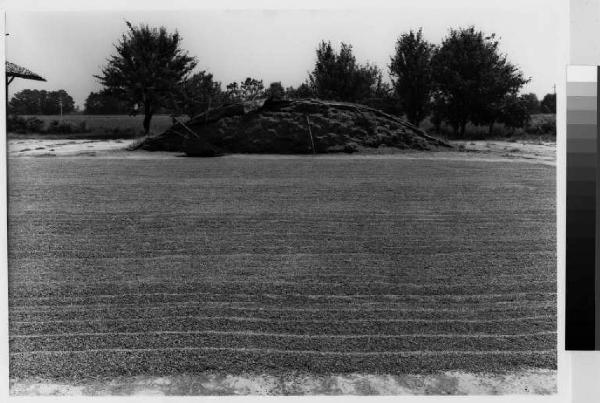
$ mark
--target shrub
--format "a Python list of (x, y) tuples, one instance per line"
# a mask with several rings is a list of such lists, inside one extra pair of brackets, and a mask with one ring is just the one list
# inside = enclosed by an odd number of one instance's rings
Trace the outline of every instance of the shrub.
[(43, 128), (44, 124), (42, 120), (34, 117), (25, 118), (14, 115), (10, 115), (7, 119), (7, 131), (10, 132), (22, 134), (31, 133), (39, 133), (43, 132)]
[(52, 120), (44, 132), (48, 134), (62, 134), (81, 133), (85, 133), (90, 131), (87, 127), (87, 125), (85, 121), (78, 123), (64, 122), (60, 122), (56, 120)]
[(529, 134), (534, 134), (538, 135), (545, 134), (556, 135), (556, 119), (554, 114), (541, 114), (532, 116), (531, 121), (525, 130)]
[(131, 138), (143, 135), (145, 133), (141, 130), (137, 130), (132, 127), (125, 127), (123, 128), (117, 127), (113, 128), (103, 128), (104, 135), (113, 138)]

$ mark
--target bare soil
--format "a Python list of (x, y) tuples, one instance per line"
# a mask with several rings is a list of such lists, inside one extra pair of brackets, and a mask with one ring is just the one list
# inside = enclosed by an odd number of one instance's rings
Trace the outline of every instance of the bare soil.
[(474, 151), (389, 153), (381, 148), (370, 154), (301, 156), (231, 155), (220, 158), (180, 158), (181, 153), (127, 152), (125, 142), (32, 142), (9, 142), (9, 218), (8, 222), (10, 373), (12, 394), (374, 394), (553, 393), (556, 389), (556, 318), (555, 175), (552, 145), (502, 143), (465, 145)]
[[(556, 166), (556, 143), (548, 142), (514, 141), (453, 141), (454, 149), (449, 151), (414, 151), (400, 150), (396, 148), (383, 146), (376, 148), (359, 148), (359, 152), (354, 154), (322, 154), (315, 156), (305, 156), (312, 158), (340, 159), (381, 158), (458, 160), (507, 161), (537, 163)], [(184, 156), (183, 152), (166, 152), (137, 150), (133, 152), (126, 150), (141, 140), (69, 140), (17, 139), (8, 140), (8, 158), (29, 157), (66, 157), (73, 158), (82, 157), (142, 159), (153, 159), (176, 158)], [(233, 154), (229, 158), (284, 158), (300, 158), (296, 155), (254, 154)]]
[(186, 396), (213, 395), (468, 395), (545, 395), (557, 393), (556, 370), (538, 369), (503, 373), (473, 373), (458, 371), (421, 375), (416, 374), (396, 375), (367, 374), (361, 373), (320, 376), (308, 374), (291, 374), (279, 376), (264, 374), (250, 374), (238, 375), (207, 373), (201, 374), (152, 377), (143, 376), (129, 377), (120, 377), (111, 379), (68, 383), (61, 383), (53, 381), (31, 380), (24, 381), (12, 380), (10, 384), (11, 395), (16, 396)]

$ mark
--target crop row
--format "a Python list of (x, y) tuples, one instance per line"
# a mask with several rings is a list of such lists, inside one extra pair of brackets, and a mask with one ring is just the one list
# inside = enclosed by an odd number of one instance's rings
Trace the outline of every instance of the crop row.
[(266, 305), (251, 307), (233, 307), (229, 306), (209, 307), (200, 305), (194, 306), (157, 306), (153, 307), (145, 306), (133, 308), (122, 308), (114, 306), (97, 309), (82, 306), (77, 309), (43, 310), (33, 311), (29, 309), (16, 312), (9, 312), (10, 321), (56, 321), (73, 319), (84, 320), (106, 320), (124, 318), (138, 319), (164, 317), (201, 316), (239, 316), (251, 318), (262, 318), (276, 320), (326, 320), (337, 321), (357, 319), (438, 319), (442, 320), (453, 319), (483, 320), (515, 318), (546, 315), (551, 317), (556, 315), (556, 308), (549, 304), (544, 307), (523, 305), (500, 308), (455, 309), (451, 310), (441, 307), (437, 309), (423, 309), (418, 307), (378, 310), (366, 307), (349, 309), (313, 309), (308, 307), (295, 309), (274, 307)]
[(310, 321), (306, 320), (290, 321), (280, 321), (242, 317), (186, 317), (134, 320), (127, 318), (116, 320), (81, 321), (9, 322), (10, 335), (25, 335), (50, 333), (99, 332), (133, 332), (156, 331), (219, 330), (306, 334), (381, 334), (426, 333), (476, 333), (499, 334), (526, 333), (556, 330), (556, 321), (549, 316), (536, 316), (526, 318), (479, 321), (451, 320), (389, 320), (327, 321)]
[(445, 304), (450, 303), (475, 303), (512, 302), (517, 303), (554, 301), (556, 297), (556, 292), (525, 292), (498, 294), (492, 293), (467, 295), (453, 294), (437, 295), (407, 294), (403, 295), (379, 295), (375, 294), (365, 295), (334, 295), (324, 294), (314, 295), (297, 293), (291, 294), (235, 294), (225, 293), (221, 294), (211, 293), (202, 294), (196, 293), (175, 293), (141, 294), (119, 295), (111, 294), (92, 296), (28, 297), (14, 297), (9, 293), (12, 306), (31, 306), (51, 304), (55, 305), (88, 304), (105, 303), (109, 302), (115, 306), (122, 304), (139, 304), (185, 302), (239, 302), (277, 304), (287, 304), (292, 305), (318, 303), (324, 304), (329, 303), (352, 305), (359, 303), (406, 303), (411, 302), (416, 304), (429, 303)]
[(53, 351), (59, 350), (132, 349), (140, 348), (149, 349), (165, 349), (182, 347), (263, 348), (282, 350), (311, 350), (316, 351), (359, 352), (417, 351), (424, 350), (446, 351), (451, 350), (459, 351), (520, 350), (527, 351), (539, 349), (553, 349), (556, 344), (556, 335), (551, 333), (530, 336), (526, 335), (499, 337), (463, 337), (459, 335), (450, 337), (424, 336), (417, 335), (390, 337), (379, 337), (375, 335), (343, 337), (332, 337), (324, 335), (299, 336), (295, 335), (275, 335), (265, 334), (251, 335), (225, 333), (215, 334), (187, 333), (170, 333), (162, 334), (143, 332), (135, 334), (119, 334), (113, 333), (76, 335), (78, 334), (28, 337), (13, 337), (10, 341), (10, 351), (14, 353), (21, 352), (47, 350)]
[(183, 350), (97, 351), (30, 353), (12, 354), (9, 366), (10, 375), (15, 378), (37, 376), (48, 378), (61, 378), (112, 377), (133, 375), (160, 376), (182, 373), (194, 373), (217, 371), (230, 374), (243, 373), (275, 373), (280, 375), (282, 371), (309, 372), (313, 374), (350, 373), (400, 374), (405, 373), (429, 373), (437, 371), (462, 370), (468, 369), (475, 372), (503, 371), (507, 368), (547, 368), (556, 369), (556, 352), (551, 350), (532, 351), (468, 352), (436, 352), (432, 354), (417, 352), (362, 355), (309, 353), (305, 351), (280, 352), (265, 350), (246, 351), (242, 349)]
[(286, 283), (250, 281), (236, 283), (232, 282), (210, 283), (195, 281), (189, 281), (181, 284), (164, 282), (128, 284), (123, 285), (118, 282), (99, 284), (94, 283), (74, 285), (67, 282), (50, 286), (41, 284), (13, 285), (11, 289), (11, 296), (15, 298), (38, 297), (48, 296), (58, 298), (75, 296), (117, 295), (166, 293), (231, 294), (271, 294), (292, 295), (296, 294), (311, 295), (339, 295), (356, 296), (367, 295), (371, 296), (386, 295), (473, 295), (490, 293), (497, 294), (529, 292), (556, 292), (556, 284), (552, 281), (507, 282), (486, 284), (486, 282), (453, 284), (436, 283), (424, 284), (400, 284), (318, 283)]

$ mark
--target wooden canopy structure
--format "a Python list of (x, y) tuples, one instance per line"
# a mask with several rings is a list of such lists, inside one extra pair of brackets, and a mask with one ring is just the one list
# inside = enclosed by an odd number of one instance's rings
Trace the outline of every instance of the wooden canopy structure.
[(47, 80), (33, 72), (23, 67), (8, 61), (6, 61), (6, 79), (7, 85), (11, 83), (15, 78), (20, 78), (38, 81), (45, 81)]
[(8, 107), (8, 87), (11, 82), (16, 78), (20, 78), (38, 81), (46, 81), (46, 79), (35, 73), (23, 67), (8, 61), (6, 61), (5, 70), (6, 70), (5, 93), (6, 106)]

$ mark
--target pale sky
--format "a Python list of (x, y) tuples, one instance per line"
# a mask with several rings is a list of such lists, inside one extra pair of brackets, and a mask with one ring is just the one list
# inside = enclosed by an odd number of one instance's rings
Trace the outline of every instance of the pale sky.
[(323, 39), (330, 40), (338, 48), (341, 41), (352, 44), (357, 61), (377, 64), (384, 72), (384, 77), (388, 80), (387, 66), (398, 36), (404, 32), (422, 27), (427, 40), (439, 44), (450, 27), (464, 27), (472, 24), (487, 33), (495, 33), (501, 38), (501, 50), (533, 80), (524, 88), (524, 92), (534, 92), (540, 97), (553, 90), (553, 85), (561, 80), (561, 59), (556, 47), (561, 33), (558, 29), (560, 17), (559, 0), (488, 1), (464, 0), (424, 0), (393, 9), (283, 10), (228, 10), (136, 11), (73, 11), (61, 12), (8, 10), (6, 16), (6, 56), (8, 60), (24, 66), (45, 77), (46, 83), (16, 79), (9, 87), (9, 95), (26, 88), (54, 90), (65, 89), (81, 107), (90, 91), (101, 89), (93, 75), (98, 74), (107, 57), (113, 52), (113, 45), (126, 29), (124, 21), (128, 20), (135, 24), (144, 23), (179, 31), (183, 38), (182, 47), (198, 59), (198, 70), (209, 70), (222, 85), (250, 76), (264, 80), (266, 86), (273, 81), (281, 81), (284, 86), (296, 86), (303, 82), (314, 66), (316, 45)]

